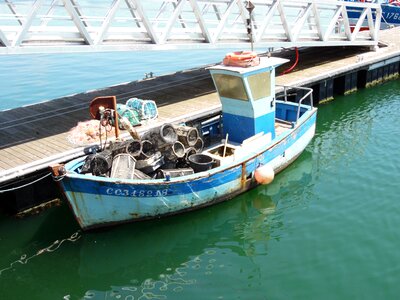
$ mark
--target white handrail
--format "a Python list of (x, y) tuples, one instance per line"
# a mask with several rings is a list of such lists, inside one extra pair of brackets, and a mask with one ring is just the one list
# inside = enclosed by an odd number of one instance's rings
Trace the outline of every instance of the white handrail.
[[(92, 1), (74, 0), (34, 0), (28, 1), (9, 0), (0, 2), (0, 54), (9, 54), (47, 52), (73, 52), (181, 49), (249, 48), (251, 37), (254, 41), (254, 46), (266, 48), (275, 47), (328, 46), (377, 46), (382, 11), (380, 5), (375, 3), (322, 0), (252, 0), (255, 7), (251, 15), (253, 35), (248, 34), (247, 19), (249, 15), (245, 8), (246, 0), (155, 0), (151, 1), (137, 0)], [(348, 19), (348, 12), (355, 9), (361, 10), (358, 19)], [(370, 30), (364, 31), (358, 30), (361, 26)]]
[(298, 107), (296, 115), (296, 119), (295, 124), (296, 124), (300, 116), (300, 111), (304, 100), (308, 98), (310, 99), (310, 108), (308, 109), (312, 109), (313, 107), (313, 88), (295, 86), (277, 85), (275, 86), (280, 87), (284, 88), (283, 89), (283, 93), (284, 101), (287, 102), (288, 102), (288, 90), (302, 90), (307, 91), (305, 95), (299, 99), (298, 103)]

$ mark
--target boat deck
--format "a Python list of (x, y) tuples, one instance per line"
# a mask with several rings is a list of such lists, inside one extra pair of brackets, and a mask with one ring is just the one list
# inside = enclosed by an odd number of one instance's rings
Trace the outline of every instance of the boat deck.
[[(200, 68), (173, 74), (115, 86), (91, 92), (83, 93), (50, 101), (0, 112), (0, 184), (30, 173), (47, 168), (50, 164), (67, 161), (83, 154), (84, 147), (70, 144), (67, 139), (70, 129), (76, 126), (78, 122), (90, 119), (88, 105), (93, 98), (100, 96), (116, 95), (119, 103), (125, 103), (128, 98), (135, 97), (155, 100), (159, 111), (159, 118), (150, 124), (137, 127), (139, 133), (149, 128), (167, 122), (182, 122), (214, 114), (220, 111), (221, 106), (208, 70)], [(312, 49), (302, 55), (301, 62), (293, 72), (277, 78), (277, 84), (282, 85), (309, 86), (313, 83), (350, 71), (355, 68), (361, 68), (400, 55), (400, 28), (394, 28), (380, 33), (381, 41), (389, 46), (374, 52), (364, 48), (348, 48), (340, 50), (333, 48)]]
[(275, 132), (276, 136), (278, 136), (288, 130), (292, 128), (292, 125), (290, 124), (285, 123), (280, 121), (276, 119), (275, 122)]

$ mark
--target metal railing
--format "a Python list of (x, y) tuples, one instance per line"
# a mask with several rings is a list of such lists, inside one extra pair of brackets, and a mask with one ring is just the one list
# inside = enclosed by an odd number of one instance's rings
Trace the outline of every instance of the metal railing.
[[(10, 54), (44, 52), (64, 52), (138, 50), (235, 48), (240, 49), (249, 48), (249, 43), (253, 42), (255, 47), (269, 48), (273, 47), (328, 46), (377, 46), (378, 36), (382, 11), (379, 4), (364, 2), (351, 2), (328, 0), (253, 0), (254, 9), (250, 15), (246, 8), (247, 1), (239, 0), (102, 0), (95, 1), (82, 0), (2, 0), (0, 4), (0, 54)], [(350, 19), (347, 12), (358, 8), (361, 12), (356, 20)]]
[(308, 98), (310, 103), (309, 107), (308, 111), (309, 110), (313, 109), (313, 90), (312, 88), (304, 87), (292, 86), (276, 85), (276, 87), (280, 87), (283, 88), (283, 95), (284, 102), (289, 102), (288, 97), (291, 96), (295, 95), (298, 93), (293, 94), (293, 93), (289, 95), (287, 91), (300, 90), (307, 92), (298, 100), (298, 104), (295, 125), (300, 117), (300, 111), (304, 100)]

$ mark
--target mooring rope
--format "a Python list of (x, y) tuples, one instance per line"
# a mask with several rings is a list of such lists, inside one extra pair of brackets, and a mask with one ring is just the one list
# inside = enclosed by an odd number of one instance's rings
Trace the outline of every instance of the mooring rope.
[(43, 248), (37, 251), (36, 253), (29, 257), (28, 258), (26, 254), (24, 254), (17, 260), (11, 263), (10, 266), (0, 270), (0, 275), (1, 277), (2, 273), (13, 268), (15, 264), (20, 263), (18, 264), (24, 265), (28, 263), (31, 259), (47, 252), (53, 252), (57, 250), (65, 241), (76, 242), (82, 236), (80, 235), (81, 231), (79, 229), (78, 231), (74, 233), (68, 238), (66, 238), (60, 241), (58, 240), (54, 241), (50, 246)]
[(9, 188), (11, 189), (0, 190), (0, 194), (3, 193), (12, 191), (20, 189), (26, 187), (35, 183), (51, 175), (51, 173), (49, 173), (33, 181), (17, 187)]

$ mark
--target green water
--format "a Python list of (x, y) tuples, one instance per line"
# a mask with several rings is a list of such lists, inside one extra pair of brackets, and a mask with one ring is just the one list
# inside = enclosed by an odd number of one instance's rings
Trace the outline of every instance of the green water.
[(20, 220), (3, 217), (0, 221), (0, 299), (265, 299), (398, 299), (400, 294), (400, 241), (399, 237), (400, 219), (400, 79), (371, 89), (366, 89), (319, 107), (317, 131), (313, 141), (297, 161), (277, 176), (271, 186), (258, 188), (228, 202), (187, 214), (155, 221), (120, 226), (105, 230), (74, 235), (79, 229), (66, 205), (52, 208), (39, 215)]

